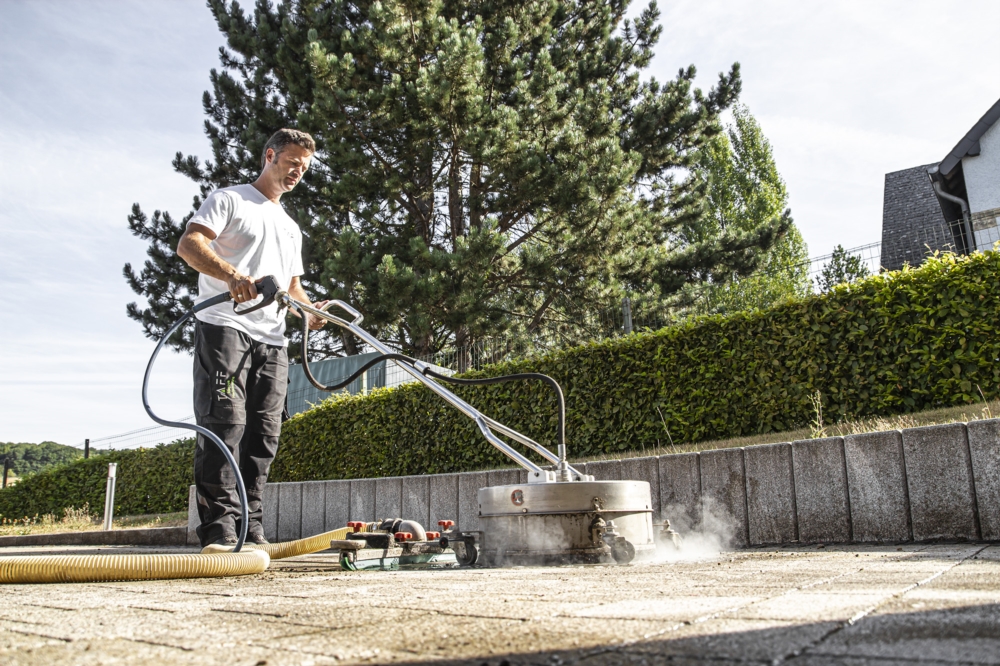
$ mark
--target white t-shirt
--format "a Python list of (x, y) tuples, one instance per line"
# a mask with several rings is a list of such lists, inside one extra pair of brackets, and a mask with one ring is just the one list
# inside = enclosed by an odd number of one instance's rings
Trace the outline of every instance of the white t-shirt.
[[(303, 273), (301, 254), (302, 235), (298, 226), (280, 205), (269, 200), (251, 184), (219, 189), (210, 194), (188, 224), (196, 223), (214, 231), (217, 236), (211, 243), (212, 249), (239, 272), (257, 280), (270, 274), (275, 277), (280, 288), (287, 290), (293, 278)], [(279, 312), (277, 303), (247, 315), (235, 314), (232, 300), (195, 313), (197, 318), (206, 323), (231, 327), (245, 333), (255, 340), (266, 344), (286, 346), (284, 312)], [(198, 282), (199, 294), (196, 303), (229, 291), (225, 282), (200, 273)], [(238, 305), (243, 309), (259, 302), (260, 298)]]

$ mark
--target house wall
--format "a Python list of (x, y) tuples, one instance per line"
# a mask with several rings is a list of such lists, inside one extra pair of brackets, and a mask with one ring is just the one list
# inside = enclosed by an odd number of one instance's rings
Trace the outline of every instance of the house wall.
[(971, 156), (963, 158), (962, 162), (971, 213), (976, 213), (994, 209), (1000, 209), (1000, 122), (996, 122), (980, 139), (981, 153), (977, 156)]
[(1000, 238), (1000, 160), (1000, 122), (996, 122), (980, 139), (981, 155), (962, 158), (962, 163), (976, 242), (978, 250), (989, 250)]

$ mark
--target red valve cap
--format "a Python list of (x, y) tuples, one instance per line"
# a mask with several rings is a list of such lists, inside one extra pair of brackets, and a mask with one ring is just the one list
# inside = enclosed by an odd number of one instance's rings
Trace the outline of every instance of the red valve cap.
[(426, 538), (428, 541), (440, 539), (440, 532), (434, 531), (427, 531), (426, 534)]
[(440, 520), (437, 524), (446, 530), (449, 529), (455, 525), (455, 522), (451, 520)]

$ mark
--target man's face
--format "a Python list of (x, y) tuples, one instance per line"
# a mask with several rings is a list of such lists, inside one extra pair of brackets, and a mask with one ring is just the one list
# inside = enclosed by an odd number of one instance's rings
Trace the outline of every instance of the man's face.
[(272, 150), (268, 149), (268, 160), (266, 168), (272, 181), (284, 192), (291, 191), (304, 175), (310, 164), (312, 153), (306, 149), (293, 143), (284, 147), (281, 152), (275, 155)]

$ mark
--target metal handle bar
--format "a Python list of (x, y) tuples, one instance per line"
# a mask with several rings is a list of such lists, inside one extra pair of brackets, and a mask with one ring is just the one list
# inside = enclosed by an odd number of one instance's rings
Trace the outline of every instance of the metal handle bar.
[(335, 305), (346, 311), (355, 317), (351, 324), (358, 325), (363, 322), (364, 317), (361, 313), (345, 302), (338, 300), (330, 300), (321, 308), (319, 308), (319, 312), (325, 314), (330, 307)]
[[(547, 475), (544, 470), (509, 446), (494, 434), (494, 430), (527, 446), (557, 466), (557, 475), (560, 481), (582, 480), (587, 477), (567, 463), (565, 449), (558, 456), (530, 438), (486, 416), (450, 391), (422, 373), (423, 368), (431, 367), (426, 363), (418, 360), (413, 366), (397, 361), (397, 365), (440, 397), (477, 423), (484, 436), (492, 445), (537, 478), (545, 479)], [(295, 309), (303, 316), (308, 313), (318, 316), (351, 332), (382, 354), (392, 353), (391, 349), (358, 325), (363, 319), (361, 313), (342, 301), (332, 300), (319, 309), (299, 302), (282, 290), (275, 296), (278, 302)], [(352, 322), (325, 311), (335, 305), (356, 317)]]

